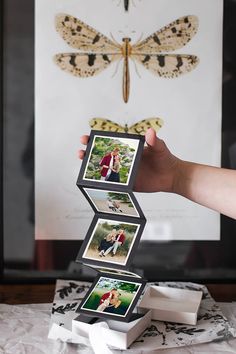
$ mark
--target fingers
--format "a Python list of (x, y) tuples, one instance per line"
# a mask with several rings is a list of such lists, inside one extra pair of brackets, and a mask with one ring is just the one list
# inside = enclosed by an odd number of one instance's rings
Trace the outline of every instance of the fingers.
[(84, 135), (80, 137), (80, 141), (83, 145), (87, 145), (89, 140), (89, 136), (88, 135)]
[(85, 155), (85, 150), (79, 150), (78, 153), (78, 158), (82, 160), (83, 160), (83, 159)]
[(167, 148), (163, 140), (159, 139), (156, 135), (156, 133), (154, 129), (153, 128), (149, 128), (146, 133), (145, 136), (146, 143), (148, 144), (149, 148), (151, 148), (156, 152), (162, 152)]
[[(80, 141), (83, 145), (87, 145), (89, 140), (89, 136), (88, 135), (84, 135), (80, 137)], [(83, 159), (85, 155), (85, 150), (82, 149), (78, 151), (78, 158), (82, 160), (83, 160)]]

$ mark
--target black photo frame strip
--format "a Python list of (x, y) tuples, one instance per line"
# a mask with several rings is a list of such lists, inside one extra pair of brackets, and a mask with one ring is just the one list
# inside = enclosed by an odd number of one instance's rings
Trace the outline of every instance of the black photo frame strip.
[[(81, 247), (77, 256), (76, 261), (82, 263), (89, 265), (98, 267), (102, 267), (118, 269), (127, 269), (130, 265), (133, 258), (134, 252), (137, 248), (139, 244), (140, 239), (143, 232), (146, 221), (145, 219), (131, 218), (119, 216), (109, 215), (105, 216), (104, 214), (97, 213), (94, 217)], [(102, 222), (105, 224), (110, 224), (114, 225), (118, 229), (123, 229), (125, 224), (129, 227), (136, 226), (136, 229), (133, 236), (130, 247), (127, 252), (127, 256), (122, 263), (117, 261), (116, 258), (108, 254), (104, 256), (99, 256), (100, 252), (98, 248), (100, 245), (101, 240), (97, 235)], [(105, 253), (109, 252), (107, 247), (107, 249)]]
[[(124, 217), (132, 217), (145, 219), (145, 217), (133, 192), (129, 192), (117, 191), (109, 189), (105, 189), (90, 187), (79, 186), (79, 188), (85, 197), (88, 201), (95, 213), (99, 213), (109, 215), (121, 215)], [(114, 208), (113, 210), (108, 211), (109, 209), (107, 206), (102, 208), (101, 206), (100, 208), (96, 205), (96, 201), (93, 197), (93, 195), (97, 193), (98, 195), (98, 193), (103, 194), (104, 197), (110, 193), (112, 193), (114, 197), (117, 193), (118, 196), (123, 194), (124, 195), (128, 196), (130, 202), (133, 206), (133, 214), (123, 211), (118, 208)]]
[[(93, 283), (91, 287), (87, 293), (85, 297), (79, 305), (76, 312), (88, 315), (88, 316), (106, 318), (125, 322), (129, 322), (132, 315), (134, 309), (146, 284), (146, 280), (138, 278), (130, 277), (125, 277), (121, 276), (104, 273), (102, 274), (98, 274)], [(120, 301), (120, 305), (116, 302), (118, 306), (108, 304), (104, 301), (109, 298), (110, 304), (112, 298), (110, 293), (112, 289), (115, 289), (115, 293), (114, 297), (117, 297), (117, 301)], [(103, 286), (97, 286), (102, 284), (104, 282), (104, 291), (101, 290)], [(126, 299), (125, 297), (125, 293), (129, 293)], [(134, 296), (134, 291), (136, 287), (136, 291)]]
[[(86, 153), (82, 163), (80, 171), (77, 182), (78, 186), (90, 187), (94, 187), (104, 189), (111, 189), (115, 191), (121, 191), (123, 192), (128, 191), (132, 191), (135, 180), (135, 178), (138, 167), (141, 157), (145, 140), (144, 136), (133, 134), (128, 134), (112, 132), (92, 130), (90, 134), (89, 142), (86, 149)], [(114, 145), (119, 148), (119, 139), (121, 145), (125, 143), (121, 143), (122, 139), (127, 139), (133, 142), (136, 147), (134, 156), (132, 160), (132, 164), (129, 172), (127, 178), (127, 183), (117, 182), (112, 182), (98, 179), (94, 178), (89, 178), (85, 176), (89, 170), (91, 163), (92, 156), (92, 151), (96, 143), (96, 139), (102, 138), (107, 139), (111, 139), (111, 141), (114, 141)], [(105, 156), (106, 154), (105, 150), (104, 152)], [(99, 168), (99, 166), (96, 167)]]

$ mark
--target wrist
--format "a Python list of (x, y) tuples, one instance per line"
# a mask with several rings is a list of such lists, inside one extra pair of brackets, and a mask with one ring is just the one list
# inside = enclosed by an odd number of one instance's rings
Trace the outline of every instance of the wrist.
[(172, 193), (178, 194), (179, 195), (183, 195), (185, 194), (184, 190), (186, 182), (186, 171), (188, 162), (180, 159), (177, 159), (175, 167), (173, 176)]

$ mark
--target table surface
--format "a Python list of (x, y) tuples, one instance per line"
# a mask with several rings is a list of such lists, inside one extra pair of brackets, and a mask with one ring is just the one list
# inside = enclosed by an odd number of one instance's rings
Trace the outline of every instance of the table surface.
[[(53, 302), (55, 289), (55, 283), (50, 284), (0, 284), (0, 305), (1, 309), (0, 314), (0, 352), (15, 354), (24, 352), (31, 353), (55, 354), (61, 352), (71, 354), (81, 353), (82, 354), (92, 354), (93, 350), (89, 347), (85, 346), (72, 345), (63, 341), (48, 339), (48, 332), (50, 324), (51, 312), (51, 303)], [(205, 353), (236, 354), (236, 338), (231, 338), (220, 342), (214, 342), (191, 345), (191, 347), (187, 346), (170, 348), (160, 348), (150, 353), (172, 354), (176, 354), (176, 350), (180, 354), (190, 353), (195, 354)], [(236, 328), (236, 304), (230, 301), (236, 301), (236, 284), (206, 284), (211, 294), (218, 302), (218, 304), (225, 315), (229, 320), (232, 328)], [(26, 304), (21, 306), (10, 306), (7, 304)], [(134, 350), (126, 353), (144, 353)]]
[[(50, 303), (52, 302), (54, 297), (55, 283), (51, 284), (16, 284), (8, 284), (0, 285), (0, 303), (9, 304)], [(215, 301), (220, 302), (227, 302), (236, 301), (236, 284), (205, 284)]]

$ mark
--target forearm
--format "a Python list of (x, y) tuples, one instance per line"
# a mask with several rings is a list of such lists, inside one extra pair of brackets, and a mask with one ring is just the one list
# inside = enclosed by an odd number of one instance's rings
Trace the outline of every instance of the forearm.
[(181, 195), (195, 202), (212, 209), (230, 217), (236, 219), (236, 171), (203, 165), (190, 162), (182, 161), (180, 159), (173, 187), (173, 192)]

